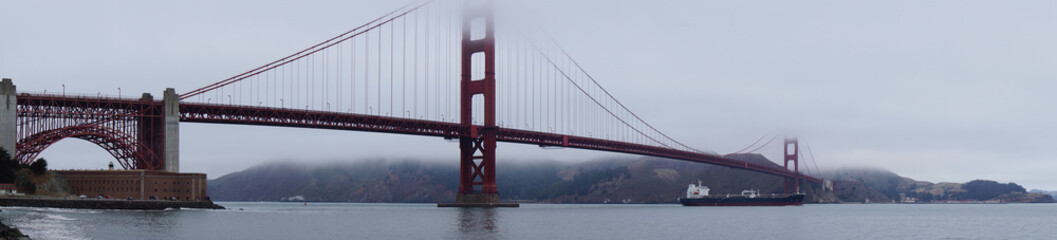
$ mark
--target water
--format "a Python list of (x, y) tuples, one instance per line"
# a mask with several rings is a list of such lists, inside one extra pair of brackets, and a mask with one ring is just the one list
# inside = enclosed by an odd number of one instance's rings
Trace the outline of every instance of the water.
[(35, 239), (1055, 239), (1057, 235), (1057, 204), (940, 205), (936, 204), (906, 205), (877, 204), (811, 205), (796, 207), (683, 207), (676, 205), (562, 205), (524, 204), (521, 208), (479, 209), (438, 208), (431, 204), (360, 204), (338, 203), (251, 203), (223, 202), (229, 210), (201, 210), (193, 209), (159, 211), (83, 210), (4, 207), (0, 216), (3, 222), (16, 227)]

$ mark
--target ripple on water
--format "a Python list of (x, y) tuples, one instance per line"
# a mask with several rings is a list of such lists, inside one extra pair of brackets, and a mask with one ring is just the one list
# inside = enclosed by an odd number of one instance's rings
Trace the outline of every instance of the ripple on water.
[[(23, 217), (14, 219), (5, 219), (14, 227), (18, 228), (20, 231), (34, 239), (91, 239), (84, 235), (82, 228), (77, 219), (71, 211), (54, 211), (54, 209), (27, 209), (4, 209), (4, 212), (24, 212)], [(91, 211), (77, 211), (82, 213), (86, 213)]]

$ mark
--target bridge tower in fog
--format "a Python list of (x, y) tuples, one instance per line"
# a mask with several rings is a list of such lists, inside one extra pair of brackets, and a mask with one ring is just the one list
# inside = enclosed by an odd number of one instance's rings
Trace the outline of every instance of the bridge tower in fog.
[[(497, 141), (496, 110), (496, 91), (494, 15), (492, 10), (491, 1), (484, 1), (476, 5), (466, 3), (462, 19), (461, 59), (460, 102), (460, 125), (471, 130), (469, 135), (460, 137), (460, 181), (456, 203), (471, 204), (497, 204), (500, 200), (496, 184), (495, 166)], [(473, 126), (473, 100), (475, 95), (482, 95), (484, 118), (483, 126)], [(474, 68), (484, 66), (484, 75), (482, 79), (473, 79)], [(484, 64), (473, 64), (473, 54), (483, 54)], [(473, 31), (483, 31), (484, 35), (481, 39), (472, 39)], [(479, 29), (473, 29), (473, 20), (480, 20), (485, 24)]]
[(799, 146), (798, 139), (794, 138), (786, 138), (784, 144), (784, 149), (783, 153), (784, 157), (784, 164), (785, 169), (789, 170), (790, 162), (792, 162), (792, 168), (793, 176), (788, 176), (785, 178), (784, 191), (787, 194), (800, 192), (799, 183), (801, 177), (799, 171)]

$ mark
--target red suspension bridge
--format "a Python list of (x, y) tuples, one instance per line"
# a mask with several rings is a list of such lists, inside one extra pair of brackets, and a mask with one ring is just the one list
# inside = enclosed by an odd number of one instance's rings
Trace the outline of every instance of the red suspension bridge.
[(180, 95), (168, 88), (159, 101), (147, 93), (138, 99), (91, 96), (17, 93), (10, 78), (1, 83), (0, 146), (15, 150), (15, 158), (24, 163), (32, 162), (44, 149), (64, 138), (79, 138), (97, 144), (112, 154), (124, 168), (179, 171), (179, 122), (251, 125), (362, 131), (442, 137), (460, 141), (460, 175), (457, 202), (478, 203), (498, 203), (495, 168), (497, 141), (653, 156), (745, 169), (787, 178), (786, 192), (798, 191), (800, 181), (822, 183), (819, 178), (799, 173), (799, 144), (794, 140), (786, 140), (783, 150), (785, 168), (750, 163), (695, 149), (664, 134), (618, 101), (561, 48), (548, 39), (532, 38), (541, 35), (518, 31), (520, 23), (495, 17), (502, 14), (490, 2), (449, 4), (438, 0), (412, 3), (344, 33), (264, 65)]

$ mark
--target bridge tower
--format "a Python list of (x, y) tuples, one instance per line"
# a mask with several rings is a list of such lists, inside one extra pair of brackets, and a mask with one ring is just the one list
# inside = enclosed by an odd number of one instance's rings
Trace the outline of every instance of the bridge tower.
[(794, 138), (786, 138), (784, 146), (784, 165), (786, 170), (789, 170), (789, 165), (792, 161), (793, 167), (794, 177), (787, 177), (785, 180), (784, 192), (787, 194), (796, 193), (800, 192), (799, 186), (800, 178), (800, 174), (798, 168), (799, 152), (798, 139)]
[[(495, 49), (494, 16), (492, 10), (491, 1), (465, 1), (462, 25), (463, 30), (461, 43), (460, 124), (469, 130), (469, 135), (460, 137), (460, 182), (455, 204), (472, 204), (487, 205), (498, 204), (500, 199), (495, 181), (495, 165), (497, 138), (495, 91)], [(481, 127), (473, 126), (473, 100), (475, 95), (482, 95), (484, 123)], [(473, 79), (474, 67), (479, 65), (474, 65), (472, 59), (475, 54), (482, 54), (484, 59), (483, 68), (484, 76), (480, 79)], [(474, 20), (483, 20), (483, 29), (472, 29)], [(483, 31), (483, 37), (478, 39), (472, 39), (473, 31)]]

